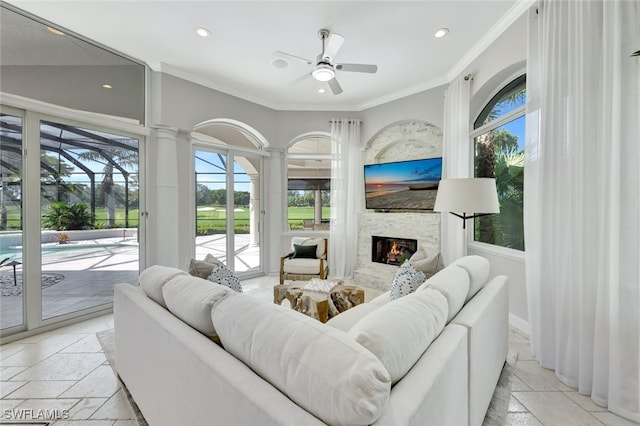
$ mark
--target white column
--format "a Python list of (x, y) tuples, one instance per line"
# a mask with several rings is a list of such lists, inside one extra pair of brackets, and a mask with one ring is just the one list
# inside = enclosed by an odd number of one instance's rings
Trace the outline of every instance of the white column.
[(249, 204), (250, 214), (250, 244), (253, 246), (258, 246), (260, 241), (259, 229), (260, 219), (260, 175), (249, 175), (250, 179), (250, 200)]
[(319, 188), (315, 190), (314, 221), (315, 224), (319, 224), (321, 223), (322, 215), (322, 202), (321, 191)]
[(179, 267), (179, 247), (177, 243), (179, 239), (179, 195), (177, 161), (177, 139), (178, 129), (169, 127), (153, 126), (153, 132), (155, 138), (157, 157), (155, 166), (156, 184), (156, 201), (155, 210), (149, 213), (156, 216), (155, 224), (156, 258), (156, 263), (165, 266)]

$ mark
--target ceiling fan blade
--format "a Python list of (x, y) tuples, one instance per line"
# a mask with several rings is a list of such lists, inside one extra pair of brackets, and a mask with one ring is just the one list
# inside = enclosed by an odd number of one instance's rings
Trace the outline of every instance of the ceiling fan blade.
[(376, 73), (377, 71), (377, 65), (365, 64), (336, 64), (335, 66), (336, 70), (351, 72)]
[(279, 51), (275, 51), (274, 54), (276, 56), (287, 58), (295, 59), (306, 63), (309, 65), (315, 64), (315, 62), (311, 61), (311, 60), (294, 55), (285, 52)]
[(304, 74), (297, 78), (292, 81), (291, 81), (290, 85), (295, 85), (299, 84), (304, 81), (310, 78), (311, 78), (311, 73), (304, 73)]
[(338, 82), (335, 78), (332, 79), (327, 82), (332, 91), (334, 95), (337, 95), (343, 92), (343, 90)]
[(329, 36), (325, 49), (323, 53), (323, 58), (329, 57), (332, 62), (338, 51), (341, 47), (345, 40), (345, 38), (339, 34), (331, 33)]

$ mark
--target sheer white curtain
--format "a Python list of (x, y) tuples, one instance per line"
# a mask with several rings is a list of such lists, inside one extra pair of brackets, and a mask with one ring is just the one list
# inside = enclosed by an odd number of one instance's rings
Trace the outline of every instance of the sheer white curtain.
[(363, 163), (362, 158), (363, 153), (360, 136), (360, 121), (352, 119), (341, 119), (331, 121), (332, 157), (331, 202), (331, 221), (329, 245), (329, 262), (330, 274), (337, 278), (352, 278), (355, 269), (357, 250), (358, 224), (360, 214), (364, 205)]
[[(459, 77), (451, 82), (445, 93), (444, 112), (443, 147), (443, 178), (464, 178), (470, 176), (470, 145), (469, 141), (470, 123), (469, 115), (470, 85), (471, 80)], [(441, 215), (441, 251), (444, 263), (448, 264), (466, 254), (466, 241), (461, 219), (443, 211)]]
[(640, 3), (636, 1), (551, 1), (539, 2), (537, 15), (532, 10), (529, 22), (528, 93), (525, 199), (526, 270), (532, 349), (541, 366), (554, 369), (559, 379), (613, 412), (640, 422), (640, 121), (640, 67), (638, 58), (629, 55), (640, 48)]

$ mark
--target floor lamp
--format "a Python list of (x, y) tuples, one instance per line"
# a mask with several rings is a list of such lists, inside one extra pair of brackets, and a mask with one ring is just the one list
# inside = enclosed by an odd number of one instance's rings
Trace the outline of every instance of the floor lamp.
[(434, 211), (439, 212), (448, 212), (462, 219), (463, 237), (463, 255), (466, 255), (467, 240), (466, 229), (466, 220), (495, 213), (499, 213), (499, 204), (497, 194), (495, 178), (458, 178), (456, 179), (444, 179), (440, 181), (435, 202)]

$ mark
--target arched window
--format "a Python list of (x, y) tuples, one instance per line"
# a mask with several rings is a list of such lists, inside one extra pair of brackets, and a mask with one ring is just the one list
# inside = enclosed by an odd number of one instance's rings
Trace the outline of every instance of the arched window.
[(474, 177), (495, 177), (501, 210), (499, 214), (475, 218), (474, 241), (520, 250), (524, 250), (523, 211), (524, 155), (526, 76), (522, 75), (506, 85), (487, 103), (474, 122), (474, 130), (472, 134), (474, 146)]
[(287, 151), (287, 222), (289, 230), (328, 230), (330, 218), (331, 161), (331, 140), (329, 134), (320, 133), (305, 134), (295, 140), (289, 147)]

